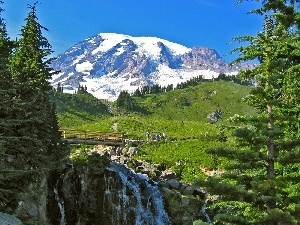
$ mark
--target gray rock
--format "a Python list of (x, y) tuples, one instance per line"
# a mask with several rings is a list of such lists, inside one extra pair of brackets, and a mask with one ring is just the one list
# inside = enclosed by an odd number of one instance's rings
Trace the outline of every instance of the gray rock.
[(172, 193), (172, 190), (168, 188), (164, 187), (161, 188), (162, 194), (163, 192), (166, 196), (167, 195)]
[(163, 187), (167, 188), (169, 186), (166, 181), (160, 181), (158, 184), (159, 187)]
[(167, 180), (168, 179), (172, 179), (176, 178), (176, 173), (174, 171), (170, 170), (165, 170), (167, 171), (163, 171), (161, 175), (161, 179)]
[(183, 191), (187, 186), (188, 188), (188, 184), (184, 182), (180, 182), (180, 191)]
[(186, 187), (183, 191), (182, 190), (183, 194), (187, 195), (191, 195), (195, 192), (195, 188), (190, 186)]
[(119, 147), (115, 150), (117, 152), (115, 153), (119, 156), (123, 154), (122, 153), (123, 148)]
[(128, 154), (130, 157), (136, 155), (138, 153), (139, 149), (136, 147), (130, 147), (128, 151)]
[(0, 212), (0, 225), (23, 225), (23, 223), (17, 218), (15, 216)]
[(171, 188), (178, 189), (179, 187), (179, 181), (176, 179), (171, 179), (167, 181), (167, 182)]

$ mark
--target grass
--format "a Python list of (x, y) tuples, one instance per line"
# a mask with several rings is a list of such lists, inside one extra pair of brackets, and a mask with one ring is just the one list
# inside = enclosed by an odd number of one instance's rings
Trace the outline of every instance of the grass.
[(218, 147), (225, 144), (223, 144), (214, 140), (207, 139), (198, 140), (200, 139), (190, 139), (192, 140), (177, 141), (173, 141), (149, 142), (138, 147), (142, 150), (135, 157), (135, 158), (144, 160), (151, 163), (159, 164), (167, 169), (171, 169), (176, 172), (177, 176), (186, 181), (192, 183), (196, 179), (203, 178), (205, 177), (204, 173), (200, 170), (200, 167), (204, 167), (210, 170), (217, 169), (222, 169), (226, 162), (224, 159), (215, 159), (212, 155), (206, 154), (205, 150), (213, 145), (216, 147)]
[(235, 114), (251, 114), (255, 113), (254, 110), (242, 102), (242, 98), (250, 91), (251, 87), (236, 84), (229, 81), (219, 81), (217, 82), (204, 82), (194, 86), (185, 89), (172, 91), (160, 94), (150, 94), (140, 98), (135, 98), (138, 104), (148, 111), (149, 115), (155, 118), (162, 118), (166, 120), (197, 121), (206, 123), (209, 122), (207, 115), (217, 110), (221, 110), (222, 112), (221, 122), (225, 122), (227, 119)]
[[(100, 100), (94, 98), (90, 95), (79, 95), (57, 94), (54, 98), (58, 107), (58, 111), (59, 125), (63, 128), (67, 128), (96, 131), (113, 132), (122, 132), (132, 139), (142, 139), (146, 140), (146, 132), (150, 132), (150, 134), (157, 134), (166, 133), (167, 137), (166, 141), (154, 142), (150, 141), (139, 146), (141, 151), (134, 157), (153, 163), (157, 163), (176, 172), (178, 176), (187, 182), (191, 183), (196, 179), (205, 177), (204, 173), (199, 168), (200, 166), (209, 169), (222, 169), (227, 162), (223, 159), (215, 157), (205, 152), (207, 148), (224, 146), (225, 145), (230, 147), (233, 143), (229, 133), (226, 133), (228, 140), (227, 142), (219, 142), (220, 128), (223, 125), (228, 125), (227, 119), (236, 114), (246, 114), (251, 115), (256, 114), (254, 110), (242, 102), (242, 98), (250, 91), (251, 87), (235, 84), (229, 81), (220, 81), (216, 82), (204, 82), (192, 87), (159, 94), (150, 94), (140, 97), (134, 97), (137, 104), (137, 110), (120, 114), (121, 110), (114, 108), (115, 103), (107, 103), (103, 104)], [(207, 117), (207, 115), (217, 110), (222, 111), (222, 115), (218, 122), (212, 123)], [(113, 112), (118, 112), (117, 114), (109, 113), (105, 104), (109, 104)]]

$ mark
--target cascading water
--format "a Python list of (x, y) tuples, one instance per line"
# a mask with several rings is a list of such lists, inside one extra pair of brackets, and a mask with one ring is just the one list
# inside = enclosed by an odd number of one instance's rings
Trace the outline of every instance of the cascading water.
[[(66, 224), (64, 204), (64, 200), (61, 198), (60, 197), (58, 191), (58, 181), (56, 185), (57, 186), (55, 186), (53, 191), (55, 195), (55, 199), (57, 202), (59, 209), (61, 218), (60, 219), (60, 225), (64, 225)], [(62, 174), (60, 178), (61, 179), (63, 178), (64, 174)]]
[(54, 191), (56, 199), (59, 209), (61, 217), (60, 220), (60, 225), (65, 225), (65, 214), (63, 202), (61, 200), (58, 195), (58, 192), (56, 188), (54, 188)]
[(113, 193), (117, 190), (113, 190), (116, 185), (114, 178), (107, 173), (104, 178), (106, 189), (104, 198), (105, 204), (102, 204), (106, 207), (110, 207), (111, 214), (112, 214), (110, 218), (111, 224), (118, 225), (166, 225), (170, 224), (168, 216), (164, 209), (162, 197), (158, 189), (157, 185), (146, 176), (140, 174), (136, 174), (131, 170), (117, 163), (111, 163), (111, 166), (107, 170), (118, 174), (122, 184), (117, 193), (117, 200)]
[(51, 225), (125, 225), (170, 225), (171, 223), (167, 214), (164, 209), (162, 196), (157, 185), (145, 175), (137, 174), (124, 166), (116, 163), (111, 163), (109, 167), (105, 166), (99, 169), (99, 165), (79, 166), (76, 168), (67, 167), (62, 171), (54, 171), (49, 178), (48, 182), (47, 211), (47, 217)]
[(201, 213), (204, 215), (207, 220), (207, 223), (211, 223), (212, 222), (207, 212), (206, 211), (206, 206), (207, 202), (206, 200), (201, 209)]

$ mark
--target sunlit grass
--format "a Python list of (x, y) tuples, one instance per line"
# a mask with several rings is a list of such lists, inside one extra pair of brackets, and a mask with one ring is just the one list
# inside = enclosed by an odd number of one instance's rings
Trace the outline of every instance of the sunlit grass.
[[(210, 170), (217, 169), (222, 169), (227, 162), (223, 159), (215, 157), (205, 152), (206, 148), (218, 147), (225, 145), (232, 146), (230, 133), (226, 132), (228, 142), (219, 142), (220, 128), (223, 125), (228, 125), (227, 119), (235, 114), (253, 114), (256, 112), (242, 102), (242, 98), (249, 92), (251, 88), (229, 82), (220, 81), (218, 82), (207, 82), (188, 88), (181, 90), (176, 90), (160, 94), (151, 94), (141, 97), (134, 97), (139, 107), (137, 111), (124, 114), (120, 113), (123, 110), (114, 109), (112, 110), (119, 113), (115, 115), (109, 113), (106, 106), (91, 96), (61, 95), (58, 96), (57, 103), (60, 107), (58, 112), (59, 124), (61, 128), (107, 132), (121, 132), (133, 139), (141, 139), (146, 141), (146, 131), (153, 135), (166, 134), (167, 139), (156, 142), (149, 141), (139, 146), (140, 152), (134, 157), (153, 163), (157, 163), (176, 172), (181, 179), (191, 183), (196, 179), (205, 177), (204, 173), (199, 169), (202, 167)], [(222, 110), (222, 115), (217, 123), (212, 123), (206, 116), (216, 110)], [(115, 103), (110, 103), (113, 108)]]

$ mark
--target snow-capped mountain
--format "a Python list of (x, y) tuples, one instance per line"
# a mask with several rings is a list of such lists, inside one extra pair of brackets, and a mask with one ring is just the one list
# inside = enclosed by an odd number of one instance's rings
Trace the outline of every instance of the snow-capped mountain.
[(134, 37), (122, 34), (108, 33), (100, 33), (81, 42), (75, 45), (62, 54), (58, 56), (52, 65), (54, 70), (60, 71), (60, 73), (54, 76), (51, 82), (54, 87), (60, 82), (63, 87), (65, 92), (74, 92), (79, 85), (87, 87), (87, 91), (96, 97), (101, 99), (116, 100), (120, 91), (125, 90), (132, 92), (141, 87), (148, 85), (157, 84), (164, 86), (171, 84), (175, 86), (179, 83), (184, 82), (194, 77), (201, 75), (206, 79), (210, 79), (218, 76), (220, 72), (235, 75), (241, 66), (229, 67), (227, 63), (222, 59), (214, 49), (200, 47), (188, 48), (179, 44), (158, 38), (154, 37)]

